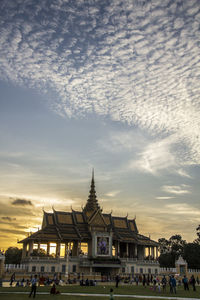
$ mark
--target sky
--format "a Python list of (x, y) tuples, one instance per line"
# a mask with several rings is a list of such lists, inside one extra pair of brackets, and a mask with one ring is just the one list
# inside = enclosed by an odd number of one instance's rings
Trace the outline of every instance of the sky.
[(0, 195), (0, 248), (11, 246), (21, 246), (16, 242), (41, 227), (43, 210), (50, 212), (54, 209), (64, 211), (81, 210), (88, 198), (92, 171), (94, 167), (97, 197), (104, 212), (136, 219), (139, 232), (156, 240), (162, 237), (168, 238), (175, 234), (179, 234), (189, 242), (196, 238), (196, 228), (200, 223), (200, 184), (200, 39), (200, 0), (75, 0), (40, 0), (1, 0), (0, 21)]

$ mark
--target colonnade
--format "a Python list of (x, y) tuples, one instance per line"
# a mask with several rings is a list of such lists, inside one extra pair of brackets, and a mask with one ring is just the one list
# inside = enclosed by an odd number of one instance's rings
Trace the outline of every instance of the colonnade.
[[(53, 244), (56, 244), (55, 249), (56, 247), (55, 253), (55, 257), (60, 257), (61, 244), (64, 245), (64, 257), (67, 257), (68, 254), (70, 254), (73, 256), (77, 256), (79, 255), (80, 247), (79, 248), (80, 244), (78, 241), (75, 241), (71, 242), (63, 243), (57, 242)], [(27, 242), (29, 243), (24, 243), (23, 245), (22, 254), (22, 258), (25, 258), (26, 256), (30, 257), (33, 252), (35, 243), (32, 241)], [(48, 257), (50, 254), (50, 246), (51, 242), (37, 242), (37, 251), (39, 254), (41, 247), (41, 245), (46, 245), (46, 253)], [(27, 249), (27, 245), (28, 247), (28, 252)]]
[(148, 246), (129, 243), (119, 242), (120, 241), (115, 241), (114, 243), (115, 253), (115, 257), (124, 258), (135, 258), (143, 260), (144, 259), (148, 258), (149, 260), (151, 259), (153, 260), (158, 258), (158, 247), (156, 246)]
[[(114, 256), (120, 258), (136, 258), (142, 260), (146, 259), (153, 260), (158, 258), (158, 247), (156, 246), (151, 246), (139, 245), (130, 243), (126, 243), (117, 241), (114, 241), (113, 244), (115, 251)], [(63, 247), (64, 245), (64, 255), (61, 256), (63, 257), (67, 257), (67, 255), (75, 256), (76, 257), (80, 255), (81, 251), (81, 242), (79, 241), (73, 241), (65, 243), (55, 242), (56, 246), (55, 253), (55, 257), (60, 257), (61, 255), (60, 251), (61, 249), (61, 243)], [(24, 243), (23, 246), (22, 254), (22, 258), (29, 257), (33, 253), (34, 247), (34, 242), (32, 241), (27, 242), (29, 243)], [(37, 248), (38, 254), (40, 251), (40, 246), (45, 244), (46, 246), (46, 253), (48, 257), (50, 254), (50, 246), (51, 242), (37, 242)], [(88, 255), (90, 255), (91, 251), (91, 246), (92, 246), (89, 242), (88, 245)], [(28, 247), (28, 252), (27, 249), (27, 245)]]

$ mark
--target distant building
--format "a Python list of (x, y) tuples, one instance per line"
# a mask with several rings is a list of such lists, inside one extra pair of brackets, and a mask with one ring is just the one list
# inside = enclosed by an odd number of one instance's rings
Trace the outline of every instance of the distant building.
[[(81, 211), (64, 212), (55, 210), (51, 213), (44, 212), (42, 225), (42, 229), (21, 241), (23, 244), (22, 263), (26, 264), (28, 272), (54, 273), (57, 272), (67, 275), (71, 273), (83, 274), (101, 273), (101, 275), (108, 275), (113, 276), (118, 273), (139, 274), (143, 273), (154, 274), (158, 272), (159, 265), (157, 261), (158, 253), (158, 243), (145, 236), (139, 234), (135, 219), (129, 219), (126, 217), (119, 217), (103, 213), (98, 203), (95, 190), (94, 173), (92, 174), (91, 187), (86, 205)], [(43, 249), (43, 256), (41, 256), (41, 249)]]

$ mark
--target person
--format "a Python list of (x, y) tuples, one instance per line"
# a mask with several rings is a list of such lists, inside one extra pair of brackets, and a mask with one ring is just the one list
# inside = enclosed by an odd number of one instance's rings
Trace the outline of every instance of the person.
[(158, 285), (158, 292), (161, 292), (161, 287), (159, 282)]
[(15, 280), (15, 273), (13, 273), (10, 280), (10, 286), (12, 286), (12, 285)]
[(142, 283), (145, 288), (146, 286), (146, 277), (144, 273), (143, 276)]
[(28, 278), (26, 281), (26, 286), (27, 288), (30, 284), (30, 282)]
[(114, 300), (113, 291), (112, 287), (110, 290), (110, 300)]
[(171, 279), (171, 292), (176, 294), (176, 280), (174, 276), (175, 275), (172, 275), (170, 281)]
[(165, 275), (164, 275), (161, 281), (163, 290), (163, 292), (166, 292), (166, 287), (167, 281)]
[(182, 280), (184, 287), (185, 292), (186, 290), (189, 291), (188, 280), (188, 278), (186, 276), (185, 274)]
[(196, 281), (194, 277), (194, 275), (192, 275), (190, 281), (191, 284), (193, 288), (193, 291), (196, 291), (196, 286), (195, 288)]
[(116, 283), (116, 288), (118, 288), (119, 283), (120, 279), (118, 274), (117, 274), (115, 279)]
[(36, 275), (32, 278), (31, 282), (32, 284), (31, 291), (29, 295), (30, 298), (33, 292), (33, 297), (34, 299), (36, 295), (37, 281), (37, 275), (35, 274)]
[(88, 277), (85, 282), (85, 285), (88, 286), (89, 286), (89, 282)]
[(19, 287), (19, 280), (17, 280), (16, 287)]
[(150, 283), (150, 275), (148, 273), (147, 278), (147, 284), (149, 287)]
[(57, 290), (56, 291), (56, 287), (55, 282), (51, 288), (50, 293), (52, 295), (56, 295), (61, 293)]
[(172, 277), (173, 276), (169, 275), (169, 283), (170, 289), (170, 293), (173, 293), (172, 282)]
[(23, 277), (21, 281), (21, 285), (23, 288), (25, 280), (24, 277)]
[(156, 287), (157, 281), (155, 276), (153, 279), (153, 291), (156, 291)]

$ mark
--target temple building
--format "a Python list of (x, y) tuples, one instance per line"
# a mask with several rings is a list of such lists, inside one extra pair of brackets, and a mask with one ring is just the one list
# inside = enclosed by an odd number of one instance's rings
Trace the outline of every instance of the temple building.
[(96, 195), (94, 177), (94, 173), (92, 174), (91, 187), (88, 199), (84, 208), (80, 211), (73, 210), (69, 212), (58, 211), (54, 210), (50, 213), (44, 212), (43, 217), (42, 228), (18, 243), (23, 243), (22, 259), (22, 263), (26, 265), (28, 272), (57, 273), (65, 275), (74, 273), (79, 274), (92, 274), (97, 273), (103, 275), (109, 274), (112, 275), (125, 273), (132, 274), (157, 274), (159, 266), (157, 259), (158, 257), (158, 243), (143, 235), (139, 234), (135, 219), (129, 219), (126, 217), (117, 217), (103, 212), (99, 205)]

